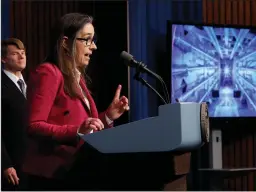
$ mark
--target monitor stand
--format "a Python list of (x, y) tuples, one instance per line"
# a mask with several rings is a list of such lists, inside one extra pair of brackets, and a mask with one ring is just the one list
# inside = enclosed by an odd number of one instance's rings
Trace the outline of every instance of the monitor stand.
[(215, 169), (221, 169), (223, 168), (222, 161), (222, 130), (213, 129), (211, 130), (209, 148), (210, 155), (209, 153), (210, 163), (210, 168)]

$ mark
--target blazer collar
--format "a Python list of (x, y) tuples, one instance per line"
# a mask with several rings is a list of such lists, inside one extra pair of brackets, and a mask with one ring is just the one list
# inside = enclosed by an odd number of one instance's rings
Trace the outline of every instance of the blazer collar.
[[(94, 101), (89, 91), (83, 78), (81, 78), (79, 83), (81, 87), (85, 93), (90, 105), (90, 109), (91, 115), (93, 118), (98, 118), (98, 113), (95, 102)], [(88, 109), (87, 105), (85, 103), (83, 95), (82, 98), (79, 99), (82, 99), (83, 103), (86, 107)]]

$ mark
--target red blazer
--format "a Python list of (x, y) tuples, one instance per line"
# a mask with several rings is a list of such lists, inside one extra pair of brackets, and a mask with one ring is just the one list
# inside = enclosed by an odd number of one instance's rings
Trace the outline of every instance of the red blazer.
[(36, 70), (31, 73), (30, 80), (28, 84), (27, 96), (29, 105), (29, 124), (28, 131), (30, 139), (24, 165), (23, 167), (24, 171), (30, 174), (51, 178), (57, 178), (65, 175), (72, 164), (75, 157), (74, 155), (79, 148), (84, 143), (78, 139), (77, 132), (78, 127), (89, 117), (100, 118), (105, 125), (105, 127), (109, 127), (105, 119), (105, 111), (98, 116), (97, 108), (84, 82), (83, 78), (81, 78), (80, 85), (86, 94), (89, 101), (91, 110), (87, 108), (82, 95), (78, 98), (74, 99), (68, 96), (64, 91), (64, 79), (62, 73), (55, 65), (48, 63), (43, 63)]

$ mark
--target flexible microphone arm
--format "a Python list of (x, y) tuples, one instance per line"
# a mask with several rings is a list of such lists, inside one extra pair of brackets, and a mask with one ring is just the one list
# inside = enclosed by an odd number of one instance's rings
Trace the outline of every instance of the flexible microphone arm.
[[(146, 64), (142, 63), (143, 62), (138, 62), (137, 65), (136, 70), (138, 74), (138, 70), (140, 74), (141, 73), (146, 72), (149, 73), (147, 74), (155, 78), (160, 81), (162, 86), (165, 98), (165, 103), (170, 103), (170, 98), (168, 92), (167, 87), (165, 83), (161, 77), (155, 73), (147, 69), (147, 68)], [(158, 92), (157, 94), (159, 94)]]
[(159, 75), (157, 78), (161, 83), (163, 90), (166, 100), (167, 103), (170, 103), (170, 99), (166, 84), (165, 83), (161, 77)]
[(134, 79), (138, 80), (139, 81), (144, 85), (149, 88), (154, 92), (157, 94), (164, 104), (168, 104), (167, 103), (163, 97), (159, 94), (157, 90), (150, 85), (146, 80), (141, 77), (140, 78), (140, 73), (141, 73), (139, 69), (137, 69), (136, 72), (135, 76), (134, 74)]

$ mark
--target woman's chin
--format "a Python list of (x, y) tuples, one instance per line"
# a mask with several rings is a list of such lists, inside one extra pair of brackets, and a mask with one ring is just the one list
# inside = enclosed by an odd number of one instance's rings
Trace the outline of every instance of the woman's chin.
[(76, 66), (80, 67), (86, 67), (90, 64), (89, 63), (88, 61), (81, 63)]
[(84, 65), (85, 66), (89, 65), (90, 59), (86, 59), (86, 61), (85, 59), (83, 63)]

